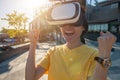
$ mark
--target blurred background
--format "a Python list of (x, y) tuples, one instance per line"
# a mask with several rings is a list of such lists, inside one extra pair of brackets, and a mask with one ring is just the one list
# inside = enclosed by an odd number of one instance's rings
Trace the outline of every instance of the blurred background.
[[(56, 26), (51, 26), (47, 23), (45, 18), (45, 14), (47, 14), (47, 9), (53, 5), (55, 3), (61, 1), (69, 1), (67, 0), (0, 0), (0, 80), (25, 80), (25, 66), (29, 48), (29, 44), (28, 33), (30, 31), (31, 27), (31, 23), (39, 22), (37, 23), (40, 23), (37, 25), (39, 28), (41, 31), (39, 36), (39, 40), (36, 51), (36, 62), (39, 62), (41, 58), (45, 55), (46, 51), (51, 47), (65, 43), (65, 41), (61, 34), (60, 29)], [(89, 26), (87, 34), (84, 36), (86, 43), (90, 46), (96, 47), (96, 49), (98, 45), (97, 42), (97, 38), (100, 34), (99, 35), (100, 31), (107, 32), (105, 31), (109, 31), (112, 33), (117, 37), (117, 41), (116, 42), (113, 46), (111, 53), (111, 58), (113, 63), (109, 70), (108, 75), (109, 76), (111, 80), (119, 80), (120, 78), (120, 28), (120, 0), (76, 0), (81, 2), (83, 8), (85, 9), (88, 22)], [(46, 74), (39, 80), (47, 80), (47, 74)], [(42, 26), (38, 26), (39, 25), (42, 24)], [(38, 21), (41, 20), (41, 22)]]

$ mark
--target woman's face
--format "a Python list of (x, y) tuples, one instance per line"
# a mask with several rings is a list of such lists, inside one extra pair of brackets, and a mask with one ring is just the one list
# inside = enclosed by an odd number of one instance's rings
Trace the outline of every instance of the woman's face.
[(65, 38), (66, 42), (71, 42), (80, 41), (80, 37), (83, 31), (85, 30), (83, 26), (78, 26), (80, 27), (76, 26), (78, 27), (69, 25), (65, 25), (61, 27), (60, 28), (60, 29), (64, 38)]

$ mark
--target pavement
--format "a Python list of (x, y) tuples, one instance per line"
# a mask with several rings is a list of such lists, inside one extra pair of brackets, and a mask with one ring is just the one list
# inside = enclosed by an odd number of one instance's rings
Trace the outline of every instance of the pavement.
[[(29, 51), (25, 52), (21, 54), (19, 54), (15, 56), (0, 63), (0, 80), (25, 80), (25, 68), (27, 57), (29, 52), (27, 52)], [(45, 52), (51, 47), (57, 44), (53, 43), (40, 43), (37, 45), (36, 54), (36, 62), (38, 63), (40, 60), (45, 54), (43, 53), (47, 53)], [(47, 80), (47, 75), (43, 75), (43, 77), (39, 80)]]
[[(0, 80), (25, 80), (25, 67), (28, 54), (28, 50), (27, 52), (25, 52), (22, 54), (20, 54), (9, 59), (1, 63), (0, 64)], [(115, 50), (111, 52), (112, 65), (109, 69), (108, 73), (108, 77), (112, 80), (120, 80), (120, 57), (119, 59), (120, 55), (120, 49), (118, 48), (115, 49)], [(37, 45), (36, 54), (36, 62), (38, 63), (41, 58), (45, 55), (44, 52), (45, 54), (47, 50), (51, 47), (57, 45), (54, 43), (40, 43)], [(44, 75), (43, 75), (41, 79), (38, 80), (47, 80), (48, 76), (47, 78), (47, 74), (46, 74)], [(91, 46), (96, 47), (96, 44), (94, 43), (91, 44), (89, 40), (89, 43), (86, 43)]]
[(115, 50), (111, 52), (111, 55), (112, 65), (109, 69), (108, 76), (113, 80), (120, 80), (120, 49), (115, 49)]

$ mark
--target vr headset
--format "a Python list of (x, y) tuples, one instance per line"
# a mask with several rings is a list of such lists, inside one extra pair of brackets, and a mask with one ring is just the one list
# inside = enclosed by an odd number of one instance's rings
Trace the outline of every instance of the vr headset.
[[(71, 25), (78, 27), (81, 26), (87, 27), (88, 25), (87, 26), (87, 21), (85, 16), (85, 12), (81, 7), (80, 2), (74, 1), (70, 1), (68, 2), (63, 2), (54, 4), (49, 10), (48, 8), (48, 11), (46, 15), (46, 19), (45, 21), (49, 24), (47, 25), (51, 25), (60, 26), (68, 24)], [(36, 18), (29, 24), (30, 28), (31, 31), (35, 26), (38, 30), (40, 27), (40, 25), (44, 25), (41, 19), (39, 18), (41, 17), (38, 17)]]
[(49, 25), (60, 25), (69, 24), (77, 26), (83, 25), (83, 24), (86, 19), (85, 18), (85, 14), (84, 10), (82, 10), (80, 3), (81, 2), (72, 1), (68, 1), (70, 2), (66, 2), (58, 3), (52, 6), (53, 7), (49, 9), (46, 17), (47, 21)]

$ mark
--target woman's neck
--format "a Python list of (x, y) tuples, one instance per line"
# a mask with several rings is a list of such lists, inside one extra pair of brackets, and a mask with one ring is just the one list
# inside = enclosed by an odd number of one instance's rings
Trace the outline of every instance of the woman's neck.
[(83, 43), (79, 41), (80, 42), (73, 42), (71, 43), (67, 42), (66, 45), (68, 48), (72, 49), (80, 46), (84, 44)]

